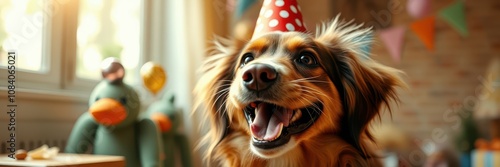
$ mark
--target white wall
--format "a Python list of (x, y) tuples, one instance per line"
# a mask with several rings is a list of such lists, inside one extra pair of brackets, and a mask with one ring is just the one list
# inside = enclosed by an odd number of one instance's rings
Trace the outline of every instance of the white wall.
[[(193, 98), (192, 91), (195, 85), (197, 78), (197, 70), (201, 63), (202, 58), (205, 52), (205, 36), (203, 26), (204, 26), (202, 13), (203, 13), (202, 4), (199, 0), (187, 0), (183, 1), (173, 0), (168, 0), (164, 5), (163, 31), (163, 36), (164, 43), (160, 55), (155, 55), (167, 71), (168, 77), (166, 88), (169, 92), (175, 93), (176, 97), (176, 105), (184, 110), (184, 131), (189, 138), (192, 149), (198, 141), (199, 137), (197, 130), (200, 121), (190, 115), (192, 110)], [(194, 166), (201, 166), (200, 156), (199, 151), (195, 151), (192, 158)]]
[[(55, 140), (59, 141), (66, 140), (73, 126), (74, 122), (83, 112), (87, 111), (87, 97), (67, 94), (63, 93), (46, 92), (42, 91), (30, 90), (16, 89), (16, 103), (17, 105), (15, 119), (16, 127), (16, 138), (17, 146), (18, 148), (21, 141), (51, 141), (50, 144)], [(8, 138), (9, 131), (7, 129), (10, 117), (6, 112), (7, 110), (7, 93), (5, 89), (1, 88), (0, 105), (1, 110), (0, 117), (0, 140), (3, 144)], [(0, 152), (5, 152), (2, 149)]]

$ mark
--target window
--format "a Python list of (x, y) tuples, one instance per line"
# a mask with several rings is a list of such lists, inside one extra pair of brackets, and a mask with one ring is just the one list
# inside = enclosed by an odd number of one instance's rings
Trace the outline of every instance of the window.
[[(82, 0), (78, 1), (68, 0), (0, 0), (0, 59), (0, 73), (6, 73), (5, 69), (7, 65), (7, 51), (15, 50), (19, 53), (16, 62), (17, 75), (23, 77), (18, 77), (16, 83), (18, 88), (33, 90), (44, 90), (52, 92), (64, 92), (72, 94), (81, 94), (86, 95), (101, 78), (100, 67), (101, 61), (108, 57), (116, 57), (120, 59), (126, 70), (125, 82), (132, 85), (140, 85), (139, 67), (149, 59), (142, 57), (141, 48), (143, 42), (144, 28), (143, 16), (144, 0)], [(0, 87), (7, 84), (0, 83)]]
[(104, 58), (111, 57), (116, 57), (120, 59), (127, 71), (127, 76), (125, 81), (128, 83), (132, 82), (134, 78), (138, 77), (136, 72), (140, 61), (139, 57), (140, 53), (140, 20), (141, 12), (140, 5), (140, 0), (89, 0), (80, 2), (79, 11), (79, 19), (77, 31), (77, 65), (76, 76), (82, 78), (99, 80), (101, 78), (99, 66), (95, 66), (96, 62), (101, 62)]
[[(205, 53), (206, 36), (212, 36), (211, 31), (208, 35), (204, 32), (213, 30), (214, 25), (225, 27), (221, 24), (205, 24), (205, 17), (217, 17), (203, 11), (212, 10), (212, 0), (207, 1), (191, 0), (176, 0), (172, 1), (154, 0), (0, 0), (0, 47), (13, 31), (27, 31), (29, 24), (13, 25), (14, 21), (8, 19), (7, 13), (14, 10), (13, 6), (17, 5), (22, 16), (43, 20), (42, 24), (35, 22), (34, 26), (40, 25), (37, 30), (39, 38), (29, 38), (28, 42), (34, 43), (32, 48), (18, 48), (19, 57), (24, 58), (31, 56), (25, 60), (17, 61), (16, 91), (19, 103), (22, 107), (22, 114), (17, 115), (18, 120), (22, 121), (23, 127), (31, 128), (31, 131), (19, 131), (19, 138), (28, 139), (41, 139), (54, 136), (64, 138), (69, 132), (73, 123), (83, 111), (88, 109), (87, 103), (90, 92), (100, 78), (96, 70), (102, 59), (112, 56), (120, 58), (127, 71), (125, 81), (138, 89), (139, 94), (146, 96), (143, 105), (158, 100), (143, 88), (138, 74), (140, 66), (148, 61), (154, 61), (163, 65), (169, 75), (165, 89), (176, 95), (176, 104), (185, 112), (184, 116), (185, 132), (190, 135), (198, 126), (198, 119), (190, 117), (187, 113), (191, 111), (192, 97), (191, 93), (196, 79), (195, 72), (201, 64), (201, 60)], [(0, 81), (4, 81), (7, 72), (5, 66), (5, 52), (8, 48), (0, 48), (0, 77)], [(0, 83), (0, 101), (5, 102), (7, 97), (6, 82)], [(202, 166), (194, 157), (194, 166)], [(58, 135), (51, 135), (55, 128)], [(6, 121), (0, 116), (0, 124)], [(193, 139), (200, 138), (196, 135), (188, 138)]]
[(0, 66), (4, 67), (7, 66), (7, 51), (14, 49), (18, 51), (18, 58), (16, 62), (16, 67), (19, 69), (35, 72), (43, 72), (47, 70), (48, 64), (45, 62), (46, 58), (42, 53), (42, 44), (43, 30), (45, 29), (44, 22), (44, 16), (42, 13), (42, 9), (37, 0), (0, 0), (0, 26)]

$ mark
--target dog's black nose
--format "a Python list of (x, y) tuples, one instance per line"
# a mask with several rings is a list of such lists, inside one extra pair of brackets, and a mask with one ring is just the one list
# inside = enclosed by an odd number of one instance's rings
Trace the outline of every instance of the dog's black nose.
[(244, 71), (242, 78), (244, 86), (250, 90), (258, 91), (263, 90), (267, 88), (273, 84), (276, 80), (278, 76), (278, 74), (274, 68), (268, 65), (262, 64), (252, 64), (251, 67)]

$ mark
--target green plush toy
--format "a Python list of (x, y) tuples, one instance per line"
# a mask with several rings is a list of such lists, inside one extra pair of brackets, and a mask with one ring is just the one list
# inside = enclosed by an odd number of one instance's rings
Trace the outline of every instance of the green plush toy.
[(165, 167), (175, 167), (175, 154), (177, 149), (180, 154), (181, 162), (183, 167), (192, 167), (191, 161), (188, 140), (183, 134), (177, 131), (179, 127), (182, 123), (182, 113), (174, 107), (175, 96), (172, 94), (165, 94), (162, 99), (159, 100), (150, 105), (145, 113), (145, 117), (148, 117), (155, 121), (160, 130), (162, 134), (163, 147), (165, 158), (163, 163)]
[(89, 111), (80, 116), (74, 126), (65, 149), (66, 153), (90, 153), (104, 155), (117, 155), (124, 156), (127, 167), (140, 167), (161, 166), (161, 154), (162, 150), (159, 130), (152, 119), (143, 118), (139, 118), (140, 104), (138, 95), (133, 88), (123, 83), (122, 80), (125, 73), (123, 66), (116, 59), (106, 59), (103, 63), (103, 70), (102, 74), (105, 79), (96, 86), (91, 94), (89, 101)]

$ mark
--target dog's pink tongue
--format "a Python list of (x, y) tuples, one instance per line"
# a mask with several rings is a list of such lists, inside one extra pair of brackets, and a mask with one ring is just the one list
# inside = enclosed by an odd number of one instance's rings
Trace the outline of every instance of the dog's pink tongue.
[(266, 103), (259, 103), (255, 109), (256, 115), (254, 120), (251, 125), (251, 129), (252, 135), (256, 138), (260, 140), (265, 140), (270, 141), (276, 139), (280, 134), (283, 127), (289, 126), (289, 121), (292, 115), (292, 110), (276, 111), (272, 111), (275, 110), (274, 106)]

